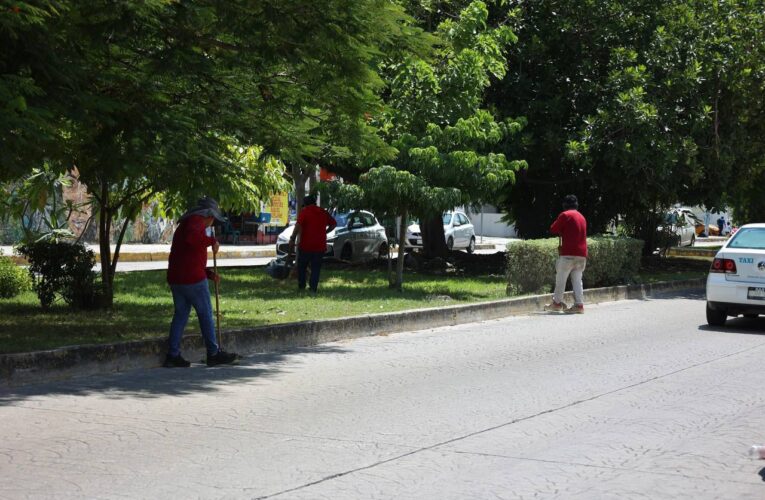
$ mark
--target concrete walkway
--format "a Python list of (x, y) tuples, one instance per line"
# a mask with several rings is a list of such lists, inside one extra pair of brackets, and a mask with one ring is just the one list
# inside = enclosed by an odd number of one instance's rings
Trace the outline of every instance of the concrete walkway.
[[(118, 271), (128, 271), (166, 269), (170, 250), (170, 244), (123, 244), (120, 249), (120, 260), (118, 264)], [(276, 256), (275, 244), (268, 245), (222, 245), (218, 254), (218, 266), (223, 267), (258, 266), (265, 265)], [(515, 239), (479, 236), (476, 246), (477, 253), (492, 253), (504, 250), (509, 242), (521, 240)], [(14, 260), (21, 264), (25, 263), (23, 258), (17, 255), (12, 246), (0, 246), (0, 252), (4, 255), (14, 256)], [(87, 247), (96, 253), (96, 269), (100, 271), (100, 264), (99, 260), (100, 250), (97, 244), (86, 244)], [(212, 262), (212, 253), (208, 251), (208, 259)], [(111, 245), (112, 253), (116, 245)]]

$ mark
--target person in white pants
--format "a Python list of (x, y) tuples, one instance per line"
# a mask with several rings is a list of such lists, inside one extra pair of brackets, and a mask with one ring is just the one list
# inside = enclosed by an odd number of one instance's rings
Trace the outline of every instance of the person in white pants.
[(582, 277), (586, 266), (587, 258), (579, 256), (564, 256), (562, 255), (558, 257), (556, 264), (556, 281), (553, 299), (554, 303), (562, 304), (567, 281), (570, 278), (574, 296), (574, 306), (579, 305), (581, 310), (572, 312), (583, 312), (584, 299)]
[[(586, 266), (587, 256), (587, 245), (586, 236), (587, 226), (585, 218), (578, 210), (578, 201), (575, 195), (567, 195), (563, 201), (563, 210), (554, 222), (550, 229), (553, 234), (558, 234), (560, 238), (559, 255), (556, 264), (556, 281), (552, 304), (545, 305), (545, 310), (580, 314), (584, 312), (584, 298), (582, 280), (582, 276)], [(574, 303), (569, 309), (563, 302), (565, 287), (570, 276), (574, 295)]]

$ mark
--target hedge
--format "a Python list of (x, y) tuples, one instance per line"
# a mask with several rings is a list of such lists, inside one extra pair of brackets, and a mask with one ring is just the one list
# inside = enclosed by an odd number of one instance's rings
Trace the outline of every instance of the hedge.
[(30, 290), (32, 284), (31, 279), (27, 271), (21, 267), (17, 266), (9, 257), (2, 256), (0, 251), (0, 298), (5, 299), (14, 297), (23, 292)]
[[(507, 293), (511, 295), (549, 292), (554, 288), (555, 278), (555, 265), (558, 254), (559, 239), (554, 238), (510, 242), (507, 247)], [(639, 270), (641, 254), (645, 242), (633, 238), (600, 236), (588, 238), (588, 261), (583, 277), (584, 288), (588, 288), (621, 284), (629, 281)]]

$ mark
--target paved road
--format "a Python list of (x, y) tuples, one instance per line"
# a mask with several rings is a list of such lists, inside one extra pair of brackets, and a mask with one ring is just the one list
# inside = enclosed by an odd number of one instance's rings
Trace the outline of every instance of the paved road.
[(585, 316), (536, 315), (423, 331), (373, 337), (282, 354), (252, 356), (240, 367), (142, 371), (44, 386), (0, 395), (0, 498), (152, 498), (423, 499), (553, 498), (570, 499), (765, 499), (764, 463), (746, 457), (748, 445), (765, 441), (765, 318), (732, 320), (727, 330), (712, 330), (703, 325), (704, 305), (699, 295), (688, 294), (643, 301), (624, 301), (589, 307)]

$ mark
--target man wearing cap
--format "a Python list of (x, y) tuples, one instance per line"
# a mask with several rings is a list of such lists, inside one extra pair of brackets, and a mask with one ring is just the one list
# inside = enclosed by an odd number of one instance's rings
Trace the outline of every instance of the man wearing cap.
[[(553, 223), (550, 229), (552, 233), (560, 236), (559, 255), (556, 264), (556, 281), (552, 303), (545, 306), (544, 310), (580, 314), (584, 312), (584, 301), (582, 277), (586, 264), (588, 254), (586, 237), (587, 227), (585, 218), (578, 210), (578, 201), (576, 195), (566, 195), (563, 201), (563, 210)], [(574, 304), (568, 309), (563, 302), (563, 294), (570, 275), (574, 297)]]
[(173, 237), (167, 274), (167, 281), (172, 291), (174, 306), (174, 315), (170, 326), (169, 349), (163, 366), (168, 368), (177, 367), (189, 367), (190, 363), (181, 356), (180, 349), (181, 340), (192, 306), (196, 311), (207, 352), (207, 366), (234, 363), (238, 358), (237, 354), (225, 352), (219, 348), (216, 338), (208, 280), (219, 282), (219, 276), (207, 268), (207, 247), (212, 247), (213, 253), (217, 253), (219, 245), (215, 238), (208, 236), (206, 230), (217, 220), (222, 222), (226, 221), (214, 199), (206, 197), (199, 200), (196, 205), (183, 215)]
[(309, 288), (312, 293), (317, 293), (320, 271), (323, 257), (326, 252), (326, 245), (327, 241), (326, 234), (336, 228), (336, 220), (325, 210), (317, 206), (315, 196), (309, 195), (304, 198), (304, 207), (300, 212), (292, 235), (289, 244), (289, 254), (293, 253), (296, 241), (299, 238), (299, 250), (297, 266), (298, 276), (298, 286), (300, 290), (304, 290), (306, 286), (306, 273), (309, 263), (311, 268)]

